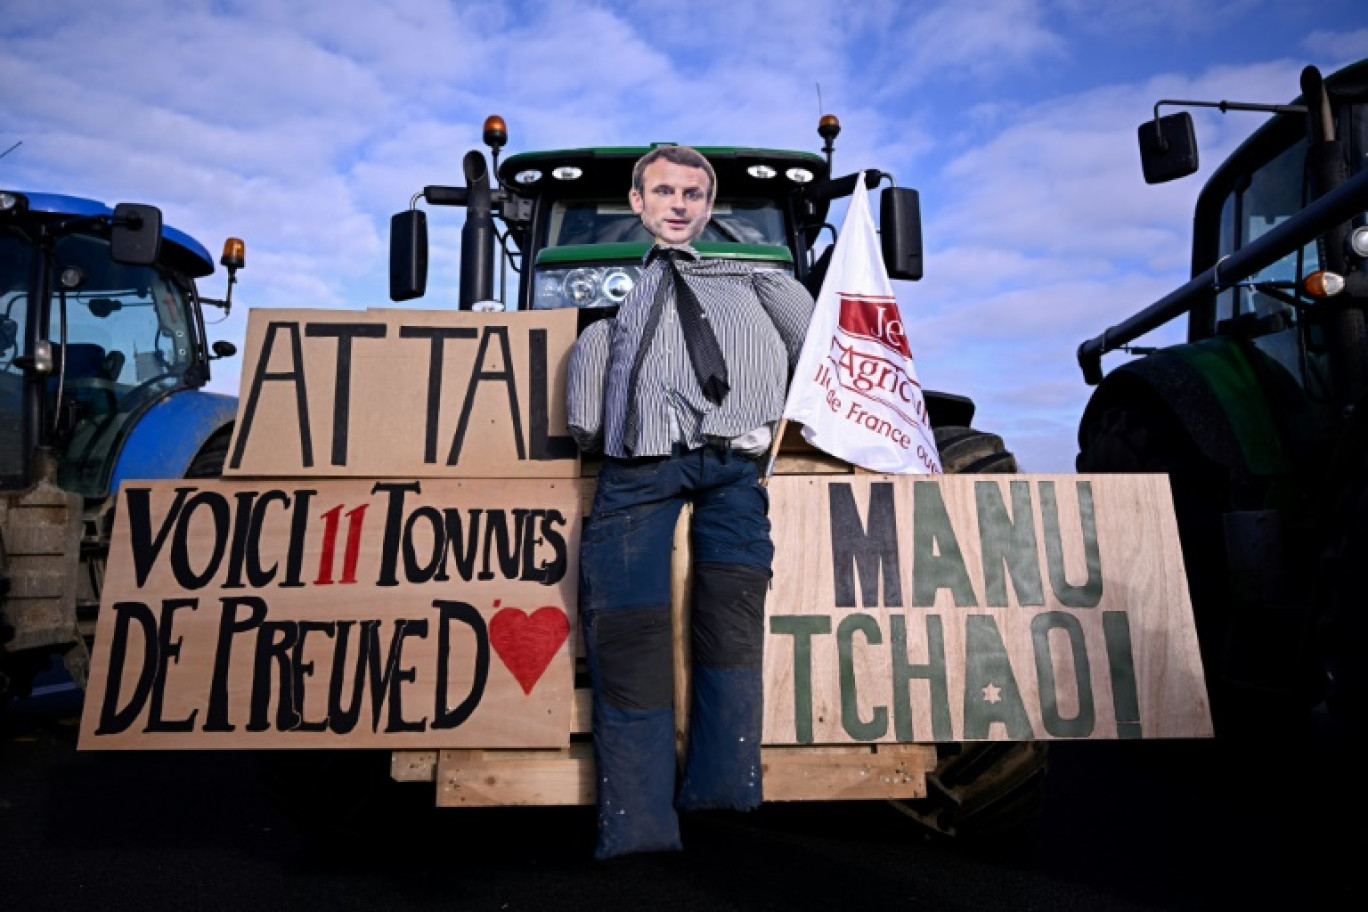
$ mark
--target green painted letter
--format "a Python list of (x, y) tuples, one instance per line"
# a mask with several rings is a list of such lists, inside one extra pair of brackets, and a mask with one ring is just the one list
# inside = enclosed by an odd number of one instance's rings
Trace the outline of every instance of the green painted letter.
[(872, 720), (865, 722), (859, 718), (856, 678), (853, 651), (853, 635), (856, 630), (862, 631), (869, 645), (879, 645), (882, 641), (880, 629), (875, 618), (867, 614), (850, 614), (842, 620), (837, 629), (842, 726), (852, 738), (861, 741), (874, 741), (886, 734), (888, 727), (888, 712), (886, 707), (874, 706)]
[(991, 615), (973, 614), (965, 617), (965, 643), (964, 738), (968, 740), (987, 739), (993, 722), (1002, 722), (1005, 726), (1009, 740), (1029, 740), (1033, 738), (1033, 731), (995, 618)]
[(974, 484), (984, 577), (985, 603), (986, 607), (1008, 607), (1006, 577), (1010, 575), (1019, 606), (1043, 606), (1044, 600), (1029, 483), (1024, 481), (1010, 481), (1012, 507), (1010, 517), (1003, 500), (1001, 487), (997, 481), (979, 481)]
[(1125, 612), (1105, 611), (1102, 616), (1109, 663), (1118, 739), (1137, 739), (1143, 737), (1128, 616)]
[(796, 738), (799, 743), (809, 743), (813, 742), (812, 719), (812, 674), (811, 637), (816, 634), (829, 634), (831, 630), (831, 619), (826, 616), (772, 616), (770, 620), (770, 633), (794, 636), (794, 717)]
[[(1055, 737), (1084, 738), (1092, 734), (1095, 722), (1095, 717), (1088, 655), (1082, 627), (1077, 618), (1068, 613), (1055, 611), (1038, 614), (1032, 620), (1031, 625), (1043, 724), (1047, 732)], [(1077, 715), (1070, 719), (1063, 718), (1058, 711), (1057, 690), (1048, 632), (1053, 629), (1063, 629), (1069, 637), (1073, 660), (1079, 704)]]
[(890, 616), (893, 699), (895, 735), (898, 741), (909, 742), (915, 739), (912, 717), (909, 687), (912, 678), (925, 679), (929, 683), (933, 739), (937, 741), (953, 741), (947, 681), (942, 619), (940, 615), (931, 614), (926, 617), (927, 664), (914, 666), (908, 663), (906, 617), (901, 614)]
[(976, 607), (978, 603), (938, 485), (934, 482), (916, 482), (914, 488), (913, 572), (914, 604), (919, 607), (932, 607), (939, 588), (950, 588), (956, 607)]
[(1079, 512), (1088, 578), (1082, 585), (1071, 585), (1065, 577), (1061, 527), (1054, 482), (1042, 481), (1039, 486), (1048, 570), (1052, 589), (1062, 605), (1071, 608), (1093, 608), (1099, 604), (1103, 593), (1103, 583), (1091, 485), (1085, 481), (1077, 481)]

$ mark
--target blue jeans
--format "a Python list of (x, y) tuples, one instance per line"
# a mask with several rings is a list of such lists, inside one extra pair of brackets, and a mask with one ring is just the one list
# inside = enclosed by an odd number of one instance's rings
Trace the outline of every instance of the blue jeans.
[[(594, 733), (599, 821), (598, 857), (680, 848), (676, 809), (754, 808), (761, 802), (760, 739), (763, 714), (762, 675), (764, 601), (773, 559), (766, 489), (759, 484), (757, 464), (722, 447), (708, 446), (663, 457), (607, 461), (600, 472), (594, 504), (582, 534), (580, 613), (594, 698)], [(683, 780), (676, 791), (675, 773), (670, 573), (674, 528), (685, 500), (693, 503), (691, 542), (694, 563), (691, 620), (693, 676), (689, 751)]]

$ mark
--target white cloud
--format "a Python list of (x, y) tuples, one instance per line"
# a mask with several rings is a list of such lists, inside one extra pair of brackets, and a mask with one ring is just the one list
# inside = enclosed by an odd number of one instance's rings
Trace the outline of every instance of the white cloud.
[[(797, 11), (788, 2), (531, 0), (515, 3), (431, 0), (352, 2), (245, 0), (130, 0), (101, 7), (69, 0), (14, 0), (0, 26), (0, 85), (26, 87), (7, 93), (0, 148), (25, 143), (0, 163), (0, 184), (159, 204), (170, 223), (200, 238), (212, 252), (228, 233), (247, 239), (248, 257), (232, 314), (213, 335), (240, 342), (248, 306), (372, 306), (387, 303), (387, 221), (425, 184), (460, 183), (460, 156), (480, 144), (482, 118), (498, 112), (510, 123), (510, 153), (529, 149), (673, 141), (819, 150), (817, 90), (845, 127), (836, 149), (837, 172), (880, 166), (923, 192), (928, 279), (903, 287), (923, 379), (932, 386), (975, 396), (983, 426), (999, 431), (1041, 471), (1071, 469), (1072, 430), (1087, 394), (1073, 360), (1076, 345), (1176, 286), (1187, 272), (1189, 215), (1201, 178), (1150, 188), (1140, 178), (1134, 131), (1160, 97), (1284, 101), (1297, 94), (1298, 61), (1239, 56), (1241, 41), (1204, 42), (1211, 34), (1283, 26), (1300, 14), (1255, 1), (1212, 5), (1180, 0), (983, 0), (980, 4), (811, 1)], [(421, 307), (451, 306), (457, 278), (460, 212), (433, 209), (431, 291)], [(1258, 115), (1195, 113), (1207, 170), (1260, 122)], [(1368, 53), (1368, 29), (1310, 34), (1301, 46), (1314, 55)], [(206, 294), (221, 296), (222, 274), (204, 282)], [(231, 389), (227, 362), (214, 383)]]
[(1334, 53), (1336, 63), (1332, 70), (1368, 56), (1368, 28), (1339, 31), (1321, 30), (1313, 32), (1300, 42), (1301, 48), (1318, 58)]

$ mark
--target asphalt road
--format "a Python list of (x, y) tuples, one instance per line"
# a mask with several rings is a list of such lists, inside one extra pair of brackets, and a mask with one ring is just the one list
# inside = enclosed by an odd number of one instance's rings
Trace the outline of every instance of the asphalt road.
[(0, 910), (427, 910), (801, 910), (805, 909), (1072, 910), (1343, 908), (1363, 891), (1350, 880), (1360, 864), (1363, 791), (1357, 746), (1319, 727), (1296, 738), (1244, 745), (1215, 742), (1104, 742), (1053, 744), (1046, 809), (1034, 831), (1009, 845), (969, 848), (932, 840), (886, 803), (771, 804), (750, 815), (703, 815), (684, 821), (685, 852), (592, 861), (593, 817), (588, 809), (439, 810), (431, 807), (431, 786), (391, 784), (379, 792), (383, 802), (355, 800), (375, 779), (356, 772), (330, 793), (330, 806), (362, 808), (346, 823), (319, 833), (300, 826), (271, 799), (270, 757), (241, 752), (77, 753), (75, 694), (58, 694), (16, 706), (0, 722)]

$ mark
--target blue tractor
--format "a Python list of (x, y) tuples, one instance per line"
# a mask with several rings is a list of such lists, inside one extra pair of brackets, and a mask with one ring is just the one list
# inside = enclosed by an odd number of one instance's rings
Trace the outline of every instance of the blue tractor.
[(207, 342), (202, 306), (229, 308), (236, 270), (243, 265), (244, 244), (229, 238), (221, 261), (230, 275), (224, 300), (201, 299), (194, 282), (214, 272), (212, 256), (194, 238), (163, 224), (160, 211), (151, 206), (124, 203), (112, 208), (93, 200), (62, 195), (0, 190), (0, 705), (27, 692), (35, 674), (61, 656), (72, 679), (83, 687), (116, 494), (121, 480), (218, 476), (237, 408), (236, 398), (203, 391), (213, 360), (236, 354), (230, 342)]

